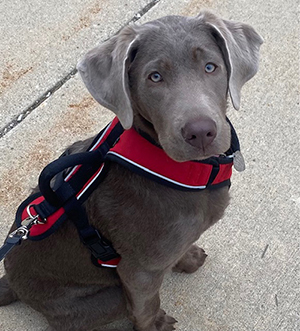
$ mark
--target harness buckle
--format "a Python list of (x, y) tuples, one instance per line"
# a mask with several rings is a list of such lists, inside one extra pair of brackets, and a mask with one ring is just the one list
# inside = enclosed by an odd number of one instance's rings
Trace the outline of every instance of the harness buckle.
[(97, 230), (91, 227), (84, 231), (80, 231), (80, 234), (82, 242), (89, 248), (91, 252), (94, 257), (105, 262), (113, 259), (119, 256), (113, 248), (103, 240), (101, 236)]

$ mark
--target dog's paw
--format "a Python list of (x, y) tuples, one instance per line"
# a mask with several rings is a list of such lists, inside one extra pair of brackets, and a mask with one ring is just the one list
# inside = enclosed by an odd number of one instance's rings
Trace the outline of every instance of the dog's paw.
[(169, 316), (161, 309), (160, 309), (155, 322), (155, 326), (157, 331), (170, 331), (175, 330), (174, 324), (177, 322), (173, 317)]
[(196, 245), (192, 245), (185, 255), (183, 256), (173, 268), (172, 270), (175, 272), (179, 272), (192, 273), (198, 270), (204, 263), (207, 256), (207, 255), (204, 250)]
[(174, 326), (175, 322), (176, 324), (177, 322), (173, 317), (169, 316), (168, 316), (161, 308), (156, 316), (154, 323), (149, 326), (145, 328), (141, 327), (141, 328), (136, 327), (132, 328), (135, 330), (133, 331), (171, 331), (176, 330)]

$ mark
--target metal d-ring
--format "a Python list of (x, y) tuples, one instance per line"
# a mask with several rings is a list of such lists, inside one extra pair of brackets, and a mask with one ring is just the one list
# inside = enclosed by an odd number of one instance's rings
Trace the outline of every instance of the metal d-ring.
[(32, 223), (33, 221), (32, 225), (39, 224), (44, 224), (48, 221), (46, 219), (40, 220), (40, 216), (38, 214), (36, 215), (32, 215), (31, 210), (30, 212), (30, 208), (34, 206), (34, 205), (31, 204), (27, 206), (26, 210), (29, 217), (22, 221), (22, 223), (25, 221), (29, 221), (29, 225), (31, 220)]

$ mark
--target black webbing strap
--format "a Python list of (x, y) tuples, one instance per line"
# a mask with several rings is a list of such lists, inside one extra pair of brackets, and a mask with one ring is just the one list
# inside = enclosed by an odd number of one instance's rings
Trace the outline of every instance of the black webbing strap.
[(0, 261), (17, 245), (21, 244), (22, 240), (22, 236), (20, 235), (14, 235), (12, 236), (8, 236), (5, 241), (3, 245), (0, 249)]
[(227, 154), (231, 154), (237, 151), (240, 151), (240, 145), (238, 137), (234, 127), (228, 117), (226, 117), (226, 121), (229, 123), (231, 130), (231, 144), (230, 148), (227, 152)]
[[(63, 156), (46, 166), (40, 175), (39, 180), (39, 188), (46, 201), (50, 203), (52, 206), (59, 207), (63, 206), (67, 200), (79, 192), (84, 185), (88, 182), (90, 178), (104, 162), (106, 154), (119, 138), (124, 130), (120, 123), (118, 122), (111, 131), (104, 141), (96, 149), (91, 150), (92, 147), (102, 135), (106, 128), (98, 134), (92, 143), (87, 152), (79, 153)], [(77, 173), (68, 182), (64, 181), (62, 175), (64, 171), (77, 165), (81, 165), (81, 167)], [(87, 192), (80, 199), (82, 204), (95, 188), (97, 185), (92, 185)], [(60, 176), (59, 186), (58, 184), (55, 191), (52, 187), (51, 183), (54, 177)]]
[[(105, 262), (115, 258), (119, 257), (111, 245), (104, 240), (97, 230), (89, 224), (88, 218), (85, 210), (82, 204), (103, 178), (100, 176), (80, 199), (77, 199), (76, 195), (82, 188), (90, 178), (104, 163), (105, 157), (107, 153), (122, 133), (123, 129), (120, 123), (117, 123), (105, 140), (97, 149), (90, 151), (91, 146), (100, 138), (103, 132), (102, 130), (95, 139), (87, 152), (63, 156), (45, 167), (39, 178), (39, 187), (42, 194), (46, 200), (35, 207), (36, 212), (43, 218), (46, 218), (53, 213), (53, 205), (55, 209), (63, 207), (65, 212), (77, 228), (80, 238), (84, 245), (88, 247), (95, 258)], [(77, 172), (69, 181), (65, 181), (62, 175), (65, 169), (80, 165), (80, 169)], [(59, 183), (55, 190), (50, 186), (53, 179), (57, 174), (60, 178)]]
[[(45, 198), (52, 206), (59, 207), (63, 206), (66, 200), (67, 200), (77, 192), (69, 183), (64, 181), (61, 185), (69, 188), (63, 190), (60, 186), (55, 193), (52, 188), (51, 183), (52, 179), (58, 174), (67, 169), (73, 167), (77, 165), (94, 164), (100, 164), (104, 162), (105, 155), (100, 148), (95, 151), (91, 152), (86, 152), (74, 154), (60, 158), (52, 162), (45, 167), (41, 173), (39, 177), (39, 187), (40, 191)], [(80, 181), (79, 187), (83, 185), (81, 178), (77, 177)]]

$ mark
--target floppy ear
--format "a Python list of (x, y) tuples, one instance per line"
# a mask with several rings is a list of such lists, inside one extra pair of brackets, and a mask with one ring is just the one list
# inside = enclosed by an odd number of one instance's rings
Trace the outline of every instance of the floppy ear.
[(223, 54), (223, 55), (229, 76), (229, 91), (232, 102), (235, 109), (239, 109), (240, 105), (240, 95), (242, 86), (256, 74), (258, 69), (259, 55), (259, 49), (263, 41), (260, 35), (249, 25), (237, 22), (223, 20), (208, 12), (204, 12), (199, 14), (198, 18), (202, 19), (210, 26), (212, 33), (216, 40)]
[(119, 119), (124, 129), (128, 129), (132, 126), (133, 120), (133, 111), (131, 106), (129, 86), (128, 85), (128, 67), (131, 60), (131, 54), (136, 47), (137, 39), (137, 35), (135, 31), (132, 27), (126, 27), (117, 35), (87, 53), (83, 59), (78, 63), (77, 68), (87, 88), (93, 97), (103, 106), (113, 111)]

